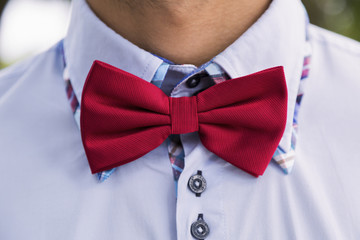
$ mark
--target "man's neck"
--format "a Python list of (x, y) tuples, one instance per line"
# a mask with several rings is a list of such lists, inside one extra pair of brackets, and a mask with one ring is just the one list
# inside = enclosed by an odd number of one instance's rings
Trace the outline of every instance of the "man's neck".
[(245, 32), (261, 15), (267, 8), (271, 0), (210, 0), (168, 0), (164, 1), (156, 0), (87, 0), (90, 6), (97, 16), (111, 28), (128, 40), (141, 48), (178, 64), (192, 64), (199, 66), (208, 61), (221, 52)]

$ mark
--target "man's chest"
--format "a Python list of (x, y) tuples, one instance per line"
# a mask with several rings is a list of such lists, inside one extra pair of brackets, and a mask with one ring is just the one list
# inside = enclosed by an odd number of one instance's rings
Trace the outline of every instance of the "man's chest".
[[(185, 153), (185, 167), (179, 179), (176, 199), (175, 186), (165, 143), (142, 158), (118, 168), (111, 177), (103, 183), (98, 183), (96, 175), (91, 175), (76, 126), (60, 132), (56, 127), (49, 131), (44, 132), (39, 129), (39, 134), (45, 137), (42, 139), (24, 135), (23, 141), (13, 142), (13, 149), (23, 149), (15, 152), (2, 148), (2, 156), (12, 160), (5, 163), (5, 167), (12, 170), (2, 174), (1, 188), (3, 193), (0, 206), (3, 219), (0, 230), (0, 235), (7, 239), (95, 239), (99, 238), (118, 239), (191, 239), (191, 226), (202, 215), (210, 230), (207, 239), (351, 239), (352, 217), (348, 207), (355, 203), (346, 196), (348, 192), (344, 190), (337, 171), (329, 161), (331, 154), (321, 142), (321, 133), (304, 125), (297, 152), (296, 167), (291, 175), (285, 176), (275, 163), (271, 163), (263, 177), (254, 178), (227, 163), (205, 149), (194, 134), (189, 134), (182, 137)], [(198, 197), (189, 187), (189, 181), (199, 170), (206, 181), (206, 189)]]

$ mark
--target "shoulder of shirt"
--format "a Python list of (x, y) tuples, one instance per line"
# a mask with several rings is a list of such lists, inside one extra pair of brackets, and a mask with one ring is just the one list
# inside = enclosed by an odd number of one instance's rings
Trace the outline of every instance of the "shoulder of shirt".
[(10, 91), (12, 87), (17, 85), (18, 82), (25, 77), (26, 77), (29, 72), (33, 71), (37, 71), (41, 68), (42, 64), (48, 60), (51, 55), (56, 55), (60, 51), (58, 43), (44, 52), (34, 56), (30, 57), (27, 59), (14, 64), (0, 71), (0, 98), (7, 93), (6, 92)]
[(310, 38), (313, 43), (329, 48), (336, 49), (342, 53), (342, 54), (346, 54), (360, 59), (360, 42), (336, 33), (330, 31), (314, 25), (310, 24), (309, 31)]

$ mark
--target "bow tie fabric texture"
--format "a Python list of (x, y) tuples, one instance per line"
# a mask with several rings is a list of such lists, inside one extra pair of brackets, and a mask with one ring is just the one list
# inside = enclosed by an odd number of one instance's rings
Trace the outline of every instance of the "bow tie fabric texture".
[(197, 131), (202, 143), (207, 149), (226, 161), (256, 177), (263, 174), (271, 159), (277, 147), (285, 129), (287, 113), (287, 88), (283, 68), (279, 67), (270, 68), (247, 76), (229, 80), (213, 86), (192, 97), (169, 97), (160, 89), (147, 81), (115, 67), (99, 61), (94, 61), (85, 83), (82, 95), (81, 108), (81, 134), (84, 147), (92, 173), (108, 170), (138, 159), (159, 146), (172, 134), (183, 134)]

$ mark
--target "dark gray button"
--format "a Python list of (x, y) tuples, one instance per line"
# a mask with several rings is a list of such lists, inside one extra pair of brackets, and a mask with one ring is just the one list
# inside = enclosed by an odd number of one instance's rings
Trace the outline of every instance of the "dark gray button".
[(196, 194), (197, 197), (200, 197), (202, 192), (204, 192), (207, 186), (206, 180), (202, 175), (202, 171), (198, 170), (197, 174), (190, 177), (189, 182), (188, 180), (188, 185), (191, 191)]
[(196, 75), (196, 76), (191, 77), (186, 81), (186, 85), (190, 88), (194, 88), (194, 87), (198, 86), (198, 85), (200, 82), (200, 76)]
[(206, 238), (209, 235), (210, 231), (208, 224), (203, 220), (203, 214), (199, 214), (198, 216), (198, 220), (196, 222), (192, 223), (191, 228), (191, 234), (194, 238), (198, 240), (202, 240)]

